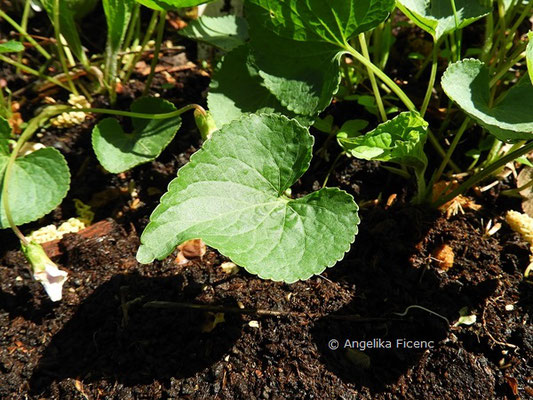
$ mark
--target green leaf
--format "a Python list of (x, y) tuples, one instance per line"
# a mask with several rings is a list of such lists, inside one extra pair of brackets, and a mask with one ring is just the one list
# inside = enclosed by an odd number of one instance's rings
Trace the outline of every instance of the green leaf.
[(529, 31), (528, 36), (529, 42), (527, 46), (526, 51), (527, 66), (530, 78), (531, 83), (533, 84), (533, 31)]
[(490, 108), (489, 103), (490, 96), (489, 85), (489, 70), (481, 61), (473, 59), (466, 59), (449, 65), (442, 78), (441, 84), (446, 94), (461, 107), (461, 109), (499, 139), (503, 141), (530, 140), (533, 136), (533, 114), (531, 110), (533, 102), (533, 88), (529, 79), (523, 79), (509, 90), (502, 101)]
[(250, 0), (247, 4), (246, 15), (248, 20), (254, 59), (264, 80), (265, 85), (281, 102), (286, 108), (299, 114), (314, 116), (330, 104), (333, 94), (337, 91), (340, 80), (339, 61), (340, 55), (347, 51), (349, 40), (358, 34), (373, 28), (386, 19), (394, 7), (394, 0), (373, 0), (359, 1), (353, 0), (330, 2), (319, 0), (298, 1), (290, 0), (271, 1), (267, 0)]
[[(84, 64), (88, 64), (88, 61), (82, 46), (81, 42), (74, 19), (74, 11), (69, 7), (69, 3), (65, 1), (59, 1), (59, 18), (60, 32), (68, 44), (69, 48), (76, 57)], [(41, 0), (41, 1), (50, 19), (54, 24), (54, 18), (55, 0)]]
[(487, 15), (492, 11), (492, 7), (488, 6), (484, 0), (454, 0), (457, 13), (455, 15), (452, 5), (452, 0), (398, 0), (397, 4), (401, 11), (413, 21), (419, 27), (432, 35), (436, 42), (444, 35), (467, 26), (479, 19)]
[[(114, 84), (116, 77), (117, 65), (120, 59), (119, 54), (128, 28), (130, 23), (134, 5), (136, 4), (134, 0), (102, 0), (102, 3), (106, 17), (107, 29), (107, 39), (105, 53), (105, 77), (107, 82)], [(112, 84), (112, 91), (114, 91), (115, 86)]]
[(216, 17), (203, 16), (190, 22), (187, 27), (178, 31), (179, 34), (189, 38), (207, 43), (224, 51), (228, 52), (244, 44), (248, 39), (248, 27), (245, 18), (232, 15)]
[(105, 51), (109, 51), (113, 54), (116, 54), (120, 49), (128, 28), (135, 0), (102, 0), (102, 2), (105, 14), (108, 31), (107, 36), (107, 45), (108, 49)]
[(349, 120), (344, 123), (343, 124), (337, 133), (337, 139), (345, 139), (350, 138), (357, 137), (361, 135), (361, 131), (368, 126), (368, 121), (359, 119), (355, 119), (353, 120)]
[(241, 117), (243, 113), (268, 113), (277, 112), (297, 119), (302, 125), (307, 126), (312, 125), (312, 119), (308, 117), (298, 116), (284, 108), (277, 98), (262, 85), (263, 81), (257, 69), (249, 58), (249, 50), (247, 46), (241, 46), (227, 54), (217, 68), (212, 78), (208, 95), (208, 105), (217, 126), (219, 127)]
[(165, 11), (196, 6), (201, 4), (208, 3), (215, 0), (135, 0), (139, 3), (154, 10), (160, 11), (167, 10)]
[(76, 19), (81, 19), (94, 10), (99, 0), (60, 0), (65, 1), (73, 12)]
[(423, 149), (427, 136), (428, 123), (416, 112), (405, 112), (390, 120), (381, 124), (375, 129), (362, 136), (342, 138), (338, 138), (339, 144), (351, 155), (357, 158), (369, 160), (387, 161), (413, 167), (419, 170), (425, 169), (428, 161)]
[(21, 43), (17, 41), (11, 40), (4, 43), (0, 43), (0, 53), (4, 53), (19, 52), (24, 51), (24, 47), (22, 43)]
[[(154, 160), (172, 140), (181, 125), (181, 118), (177, 116), (172, 118), (162, 119), (148, 119), (132, 118), (133, 133), (125, 133), (116, 119), (112, 118), (103, 119), (93, 128), (92, 137), (93, 148), (99, 161), (106, 170), (113, 173), (120, 173), (141, 164)], [(177, 109), (171, 103), (158, 98), (147, 97), (139, 99), (132, 103), (131, 108), (133, 112), (157, 114), (171, 112)]]
[(11, 137), (12, 131), (11, 127), (6, 119), (2, 117), (0, 117), (0, 156), (7, 155), (9, 155), (10, 151), (9, 146), (9, 140)]
[[(23, 157), (17, 158), (13, 167), (9, 185), (9, 206), (15, 225), (21, 225), (36, 220), (50, 212), (58, 206), (66, 195), (70, 182), (70, 172), (67, 164), (60, 152), (52, 148), (44, 148)], [(3, 183), (0, 187), (0, 229), (8, 228), (9, 224), (6, 217), (1, 193), (3, 189)], [(0, 175), (2, 183), (9, 155), (0, 154)]]
[(164, 258), (172, 252), (176, 245), (193, 238), (202, 238), (206, 244), (215, 248), (251, 273), (261, 277), (290, 283), (319, 273), (342, 258), (355, 238), (359, 221), (358, 208), (350, 195), (336, 188), (325, 188), (298, 199), (289, 199), (284, 194), (309, 167), (313, 141), (307, 130), (296, 122), (275, 114), (251, 114), (224, 126), (193, 155), (189, 163), (180, 170), (150, 218), (150, 222), (143, 233), (137, 259), (143, 263)]

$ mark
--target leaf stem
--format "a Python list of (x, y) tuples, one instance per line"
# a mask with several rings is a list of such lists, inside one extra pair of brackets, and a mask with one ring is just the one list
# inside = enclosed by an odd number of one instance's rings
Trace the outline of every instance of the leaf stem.
[(403, 90), (384, 72), (375, 65), (369, 60), (351, 46), (346, 44), (345, 50), (350, 53), (353, 57), (364, 65), (370, 70), (386, 84), (398, 97), (402, 101), (409, 111), (417, 111), (416, 107)]
[(149, 90), (155, 73), (155, 69), (159, 58), (159, 53), (161, 46), (165, 26), (166, 18), (166, 11), (161, 11), (160, 18), (157, 29), (157, 35), (155, 45), (154, 53), (151, 64), (151, 68), (150, 73), (146, 81), (143, 93), (144, 97), (147, 95)]
[(178, 116), (190, 110), (196, 109), (204, 115), (206, 115), (206, 111), (202, 106), (195, 104), (190, 104), (179, 109), (171, 112), (157, 114), (143, 113), (132, 112), (130, 111), (115, 110), (96, 108), (63, 108), (60, 112), (70, 112), (74, 111), (83, 112), (104, 114), (125, 116), (128, 117), (146, 119), (152, 119), (157, 120), (166, 119)]
[(431, 181), (431, 185), (430, 186), (434, 183), (438, 182), (444, 170), (450, 161), (451, 157), (468, 126), (470, 122), (470, 117), (466, 117), (459, 129), (455, 135), (453, 140), (443, 160), (438, 169), (435, 173)]
[[(368, 74), (376, 101), (377, 106), (382, 120), (382, 122), (387, 121), (387, 115), (385, 111), (383, 103), (374, 73), (370, 67), (366, 66)], [(358, 36), (363, 56), (370, 61), (371, 61), (366, 41), (365, 33), (362, 33)]]
[(489, 176), (495, 171), (506, 164), (527, 153), (533, 150), (533, 140), (523, 147), (512, 152), (503, 157), (491, 164), (487, 167), (474, 175), (457, 187), (457, 188), (447, 195), (440, 198), (432, 204), (435, 208), (439, 207), (461, 194), (471, 187)]
[(132, 73), (135, 66), (142, 56), (144, 52), (148, 42), (152, 35), (157, 23), (157, 18), (159, 14), (156, 10), (152, 14), (150, 21), (142, 41), (141, 45), (141, 49), (135, 56), (128, 65), (126, 69), (127, 73), (124, 81), (128, 81)]
[(16, 30), (31, 44), (35, 47), (37, 51), (47, 59), (51, 59), (53, 57), (42, 47), (29, 35), (25, 29), (18, 24), (3, 11), (0, 8), (0, 17), (10, 24)]
[(4, 55), (0, 54), (0, 61), (10, 64), (16, 67), (25, 72), (38, 77), (42, 79), (47, 80), (50, 82), (67, 90), (69, 90), (69, 87), (65, 85), (61, 82), (55, 78), (50, 77), (35, 70), (23, 64), (17, 62)]
[(73, 94), (78, 95), (76, 88), (73, 81), (71, 79), (65, 56), (65, 54), (62, 40), (61, 40), (59, 11), (59, 0), (54, 0), (53, 16), (54, 34), (55, 36), (58, 56), (62, 67), (63, 71), (68, 79), (68, 83), (70, 87), (70, 90)]
[(430, 101), (433, 90), (435, 84), (436, 76), (438, 68), (438, 53), (440, 45), (440, 41), (438, 41), (433, 43), (432, 56), (432, 64), (430, 76), (430, 80), (429, 80), (426, 93), (423, 102), (420, 113), (423, 118), (425, 114)]

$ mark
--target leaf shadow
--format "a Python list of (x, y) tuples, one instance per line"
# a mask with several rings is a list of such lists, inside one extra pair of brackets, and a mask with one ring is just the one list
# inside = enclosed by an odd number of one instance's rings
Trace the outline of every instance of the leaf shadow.
[[(344, 268), (332, 271), (328, 276), (335, 281), (340, 278), (354, 283), (356, 295), (353, 300), (333, 314), (325, 316), (316, 322), (312, 331), (313, 339), (320, 353), (320, 357), (326, 368), (347, 383), (355, 384), (359, 389), (368, 388), (373, 395), (390, 393), (390, 386), (395, 384), (412, 369), (422, 368), (433, 349), (437, 349), (455, 328), (450, 325), (459, 317), (459, 310), (466, 306), (471, 309), (481, 306), (486, 299), (497, 290), (498, 284), (496, 280), (488, 279), (478, 283), (465, 284), (453, 279), (448, 279), (431, 266), (431, 260), (424, 264), (421, 255), (439, 244), (431, 242), (442, 238), (429, 236), (429, 242), (424, 241), (438, 216), (427, 214), (428, 210), (413, 208), (394, 210), (372, 210), (369, 215), (363, 215), (357, 240), (359, 244), (348, 255), (342, 264)], [(343, 320), (341, 316), (357, 316), (360, 320)], [(419, 341), (420, 348), (409, 347), (409, 342)], [(334, 339), (339, 348), (331, 349), (329, 342)], [(413, 307), (408, 309), (412, 305), (421, 306), (428, 310)]]
[(153, 300), (194, 302), (194, 298), (202, 291), (201, 287), (189, 285), (180, 290), (183, 278), (179, 276), (149, 278), (134, 274), (122, 274), (115, 276), (97, 288), (80, 306), (74, 315), (53, 338), (43, 354), (30, 379), (31, 393), (40, 393), (54, 382), (67, 378), (82, 379), (87, 382), (108, 379), (130, 386), (152, 383), (155, 379), (168, 382), (171, 377), (182, 378), (191, 376), (218, 361), (234, 344), (241, 334), (240, 316), (226, 315), (225, 323), (217, 325), (211, 333), (202, 332), (204, 314), (195, 311), (143, 307), (145, 303)]

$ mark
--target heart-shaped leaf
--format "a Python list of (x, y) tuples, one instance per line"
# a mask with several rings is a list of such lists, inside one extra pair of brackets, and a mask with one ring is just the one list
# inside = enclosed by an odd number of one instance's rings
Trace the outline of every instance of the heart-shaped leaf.
[[(38, 150), (23, 157), (17, 158), (13, 167), (9, 183), (9, 190), (8, 199), (11, 214), (16, 225), (21, 225), (36, 220), (50, 212), (58, 206), (66, 195), (70, 182), (70, 174), (68, 166), (64, 158), (58, 150), (51, 148), (47, 148)], [(8, 228), (9, 226), (3, 205), (2, 195), (4, 174), (9, 157), (3, 150), (0, 154), (0, 178), (2, 182), (0, 186), (0, 229)]]
[(310, 163), (313, 140), (307, 130), (295, 121), (276, 114), (251, 114), (222, 127), (191, 159), (189, 163), (180, 170), (150, 218), (150, 222), (143, 233), (137, 258), (142, 264), (167, 257), (179, 243), (198, 237), (250, 272), (264, 278), (288, 282), (308, 278), (335, 264), (349, 248), (357, 232), (358, 208), (350, 195), (338, 189), (326, 188), (297, 199), (289, 199), (283, 194), (307, 169)]
[[(488, 14), (492, 11), (492, 7), (488, 6), (484, 0), (398, 0), (397, 3), (402, 12), (406, 15), (419, 27), (432, 35), (437, 42), (444, 35), (451, 32), (465, 27)], [(452, 1), (455, 3), (456, 14), (453, 9)]]
[(249, 51), (247, 46), (242, 46), (227, 54), (219, 65), (212, 78), (208, 95), (208, 106), (218, 127), (240, 118), (243, 113), (268, 113), (277, 112), (296, 119), (304, 126), (312, 125), (312, 119), (304, 116), (298, 116), (284, 108), (277, 98), (262, 85), (263, 81), (256, 67), (249, 59)]
[(533, 115), (532, 111), (533, 99), (533, 89), (530, 79), (526, 77), (508, 91), (503, 100), (491, 108), (489, 104), (490, 95), (489, 86), (489, 70), (481, 61), (473, 59), (466, 59), (449, 65), (442, 78), (441, 84), (448, 97), (457, 103), (461, 108), (465, 112), (499, 139), (505, 141), (528, 140), (533, 138)]
[(4, 43), (0, 43), (0, 53), (4, 53), (19, 52), (24, 51), (24, 47), (22, 43), (21, 43), (17, 41), (11, 40)]
[(339, 62), (340, 55), (347, 50), (349, 40), (358, 34), (371, 29), (386, 19), (394, 7), (394, 0), (375, 0), (359, 1), (353, 0), (330, 2), (319, 0), (298, 1), (294, 0), (282, 0), (274, 2), (267, 0), (250, 0), (247, 4), (246, 14), (249, 24), (254, 59), (264, 80), (265, 85), (281, 102), (285, 107), (298, 114), (314, 116), (330, 104), (333, 95), (337, 89), (340, 81)]
[[(162, 119), (148, 119), (132, 118), (133, 133), (125, 133), (117, 120), (113, 118), (105, 118), (95, 126), (92, 133), (92, 142), (95, 153), (99, 161), (106, 170), (113, 173), (120, 173), (141, 164), (154, 160), (172, 140), (181, 125), (181, 118), (177, 116), (172, 118)], [(172, 103), (159, 98), (147, 97), (139, 99), (132, 103), (131, 108), (133, 112), (156, 114), (172, 112), (176, 110)]]
[(207, 43), (224, 51), (228, 52), (244, 44), (248, 39), (248, 25), (244, 18), (232, 15), (216, 17), (203, 16), (190, 22), (185, 28), (178, 31), (179, 34), (189, 38)]
[(377, 128), (361, 136), (351, 137), (338, 137), (339, 144), (351, 155), (357, 158), (369, 160), (388, 161), (398, 163), (402, 165), (411, 166), (421, 170), (425, 169), (428, 161), (423, 149), (427, 136), (428, 123), (417, 112), (405, 112), (392, 119), (377, 126)]

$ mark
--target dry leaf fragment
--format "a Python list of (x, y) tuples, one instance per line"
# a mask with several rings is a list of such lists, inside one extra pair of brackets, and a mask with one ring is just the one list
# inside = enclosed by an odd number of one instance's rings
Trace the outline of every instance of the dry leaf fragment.
[[(474, 200), (466, 196), (459, 195), (439, 207), (439, 210), (446, 213), (446, 218), (450, 218), (450, 217), (458, 214), (459, 212), (463, 214), (465, 209), (476, 211), (480, 209), (481, 205), (476, 204)], [(451, 182), (441, 181), (436, 183), (433, 187), (433, 201), (435, 201), (441, 197), (450, 193), (458, 187), (458, 182), (455, 180)]]
[(190, 261), (191, 259), (200, 258), (206, 253), (206, 246), (204, 242), (200, 239), (193, 239), (185, 242), (178, 246), (179, 253), (175, 260), (178, 265), (184, 264)]
[(435, 250), (434, 249), (433, 256), (436, 261), (439, 267), (440, 268), (445, 271), (449, 270), (453, 266), (454, 262), (454, 252), (452, 247), (447, 244), (443, 244)]
[(530, 216), (533, 216), (533, 186), (527, 186), (533, 179), (533, 168), (525, 166), (520, 172), (517, 177), (517, 182), (516, 184), (518, 188), (525, 188), (519, 192), (522, 198), (522, 208), (524, 212)]

